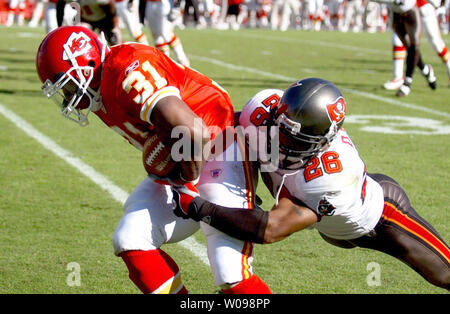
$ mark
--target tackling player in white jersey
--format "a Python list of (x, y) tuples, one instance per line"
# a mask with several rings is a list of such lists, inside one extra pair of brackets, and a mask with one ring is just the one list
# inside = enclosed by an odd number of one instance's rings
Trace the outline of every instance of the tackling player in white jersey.
[[(254, 147), (248, 139), (250, 149), (257, 149), (257, 160), (266, 160), (267, 141), (278, 133), (272, 130), (279, 130), (279, 170), (264, 173), (265, 162), (261, 166), (261, 174), (265, 184), (275, 199), (275, 205), (270, 212), (259, 210), (245, 211), (215, 205), (184, 189), (177, 190), (181, 197), (191, 201), (188, 206), (181, 202), (175, 204), (174, 210), (186, 214), (195, 220), (201, 220), (237, 238), (258, 243), (270, 243), (282, 240), (291, 234), (311, 226), (317, 229), (322, 237), (329, 243), (343, 248), (364, 247), (384, 252), (404, 262), (434, 285), (450, 290), (450, 249), (436, 231), (412, 207), (405, 192), (396, 181), (386, 175), (367, 173), (365, 164), (347, 133), (342, 128), (346, 110), (346, 102), (338, 88), (329, 81), (315, 78), (308, 78), (296, 82), (283, 93), (279, 90), (263, 90), (248, 101), (240, 115), (239, 122), (244, 128), (275, 125), (268, 133), (266, 145)], [(270, 149), (275, 149), (271, 143)]]

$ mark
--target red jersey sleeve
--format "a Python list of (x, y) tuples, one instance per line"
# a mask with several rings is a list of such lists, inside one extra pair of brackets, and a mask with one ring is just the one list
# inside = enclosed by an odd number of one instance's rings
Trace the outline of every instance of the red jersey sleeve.
[(176, 69), (177, 65), (168, 63), (160, 52), (150, 46), (135, 44), (126, 44), (111, 48), (111, 54), (108, 58), (104, 68), (104, 74), (102, 79), (107, 81), (102, 83), (102, 94), (104, 102), (109, 106), (120, 106), (123, 110), (137, 118), (150, 123), (150, 118), (152, 109), (159, 99), (172, 95), (181, 99), (178, 82), (183, 79), (183, 68)]
[(218, 126), (222, 131), (226, 126), (233, 125), (233, 109), (228, 93), (206, 76), (194, 70), (178, 64), (155, 48), (145, 45), (132, 43), (112, 47), (110, 53), (105, 62), (101, 86), (101, 92), (105, 109), (114, 108), (121, 111), (127, 115), (146, 123), (151, 123), (151, 114), (154, 107), (159, 100), (168, 96), (177, 96), (198, 116), (209, 126)]

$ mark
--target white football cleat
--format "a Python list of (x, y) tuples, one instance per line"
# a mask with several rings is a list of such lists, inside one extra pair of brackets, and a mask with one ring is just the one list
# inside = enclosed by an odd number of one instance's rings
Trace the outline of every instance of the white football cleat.
[(408, 96), (411, 90), (411, 87), (407, 85), (401, 85), (401, 86), (398, 90), (396, 94), (396, 96), (403, 97)]
[(383, 84), (384, 89), (389, 90), (396, 90), (400, 88), (403, 84), (404, 80), (403, 78), (399, 78), (395, 79), (395, 78)]
[[(436, 75), (435, 77), (434, 71), (431, 65), (429, 64), (427, 64), (424, 69), (426, 74), (423, 73), (423, 74), (427, 80), (429, 87), (434, 90), (437, 88)], [(428, 71), (426, 71), (426, 68), (428, 68)]]

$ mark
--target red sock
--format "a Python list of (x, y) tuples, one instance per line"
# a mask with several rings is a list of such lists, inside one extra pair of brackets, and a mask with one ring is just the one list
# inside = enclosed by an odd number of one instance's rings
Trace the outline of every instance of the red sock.
[(272, 293), (270, 289), (259, 277), (255, 275), (251, 275), (249, 278), (242, 281), (235, 286), (231, 288), (227, 289), (222, 289), (223, 294), (270, 294)]
[(181, 280), (181, 276), (177, 265), (173, 259), (166, 253), (158, 248), (154, 250), (144, 251), (127, 251), (120, 253), (121, 258), (123, 259), (129, 271), (129, 277), (138, 288), (144, 293), (169, 294), (184, 294), (188, 293)]

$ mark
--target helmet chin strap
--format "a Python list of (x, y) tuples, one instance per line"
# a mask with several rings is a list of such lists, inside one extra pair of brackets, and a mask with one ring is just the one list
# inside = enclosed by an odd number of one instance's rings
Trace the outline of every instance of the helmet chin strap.
[(90, 110), (93, 112), (95, 112), (99, 110), (99, 109), (103, 109), (104, 111), (104, 105), (103, 107), (102, 99), (101, 95), (99, 91), (96, 91), (88, 87), (88, 90), (92, 95), (93, 96), (91, 102)]
[[(302, 168), (300, 166), (300, 168), (293, 172), (287, 172), (283, 174), (282, 173), (282, 178), (280, 186), (278, 188), (275, 199), (275, 204), (278, 205), (279, 199), (279, 197), (285, 181), (288, 176), (292, 176), (295, 175), (300, 172)], [(333, 140), (337, 133), (338, 127), (337, 128), (337, 124), (334, 120), (331, 124), (331, 125), (329, 130), (325, 136), (326, 137), (328, 141), (324, 148), (328, 147), (330, 142)]]
[[(101, 93), (90, 88), (88, 88), (90, 93), (93, 95), (91, 107), (91, 111), (95, 112), (96, 111), (100, 109), (105, 110), (102, 101)], [(100, 38), (102, 46), (101, 55), (101, 56), (100, 60), (102, 64), (101, 66), (102, 66), (106, 56), (107, 44), (107, 42), (103, 31), (101, 31), (100, 34)]]
[(105, 58), (106, 52), (107, 44), (103, 30), (100, 34), (100, 37), (102, 45), (101, 58), (101, 62), (103, 63)]
[(328, 142), (329, 143), (333, 140), (336, 135), (338, 131), (338, 126), (336, 122), (334, 121), (332, 121), (331, 126), (330, 125), (329, 130), (325, 136), (327, 138)]
[(277, 193), (275, 199), (275, 205), (278, 205), (279, 201), (279, 197), (283, 186), (285, 181), (286, 177), (295, 175), (302, 169), (299, 169), (291, 173), (284, 173), (282, 179), (280, 186), (278, 188)]

